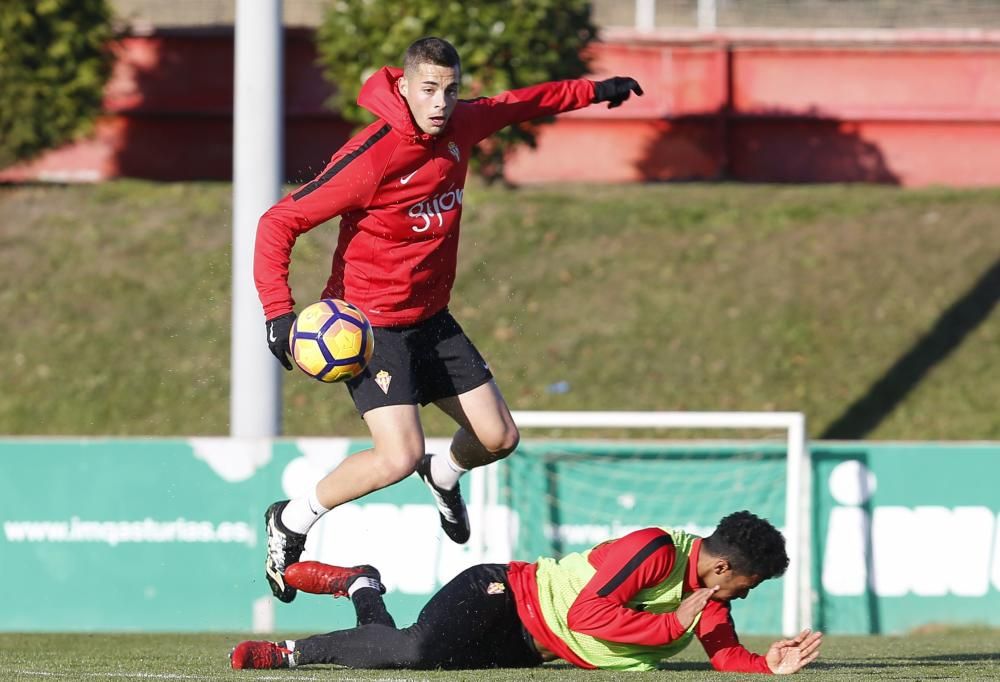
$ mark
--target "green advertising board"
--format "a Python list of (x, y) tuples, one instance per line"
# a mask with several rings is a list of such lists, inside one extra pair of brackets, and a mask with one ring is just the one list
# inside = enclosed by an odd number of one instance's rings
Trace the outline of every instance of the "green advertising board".
[(831, 633), (900, 633), (932, 624), (1000, 625), (1000, 443), (928, 443), (838, 444), (821, 443), (812, 447), (814, 494), (814, 584), (818, 598), (815, 610), (817, 627)]
[[(271, 501), (304, 494), (350, 453), (370, 446), (367, 441), (342, 439), (255, 440), (207, 439), (0, 439), (0, 553), (3, 584), (10, 586), (0, 613), (0, 631), (325, 631), (354, 625), (354, 613), (347, 600), (301, 594), (291, 605), (273, 601), (263, 575), (263, 511)], [(565, 554), (647, 525), (678, 527), (704, 536), (724, 514), (747, 508), (783, 527), (785, 504), (784, 450), (777, 444), (642, 444), (575, 442), (526, 442), (505, 462), (472, 472), (462, 481), (474, 530), (469, 544), (460, 547), (443, 538), (431, 498), (416, 476), (330, 512), (310, 532), (304, 557), (341, 565), (377, 565), (388, 588), (387, 603), (401, 625), (412, 622), (429, 595), (468, 565)], [(812, 444), (812, 575), (815, 625), (830, 633), (902, 632), (930, 623), (1000, 624), (1000, 447), (996, 444)], [(767, 582), (733, 608), (739, 632), (775, 634), (781, 630), (782, 579)], [(428, 450), (447, 448), (448, 442), (431, 439)]]
[[(349, 453), (369, 444), (333, 438), (278, 442), (220, 439), (173, 440), (0, 440), (4, 476), (0, 478), (0, 550), (3, 584), (25, 586), (9, 593), (0, 612), (0, 629), (11, 631), (106, 631), (319, 630), (353, 626), (355, 616), (348, 601), (306, 595), (289, 606), (274, 601), (264, 578), (263, 512), (270, 502), (305, 491)], [(422, 483), (414, 477), (367, 497), (364, 505), (347, 505), (324, 518), (310, 534), (305, 557), (341, 564), (374, 563), (385, 569), (391, 604), (402, 621), (412, 618), (441, 581), (480, 559), (467, 548), (443, 543), (438, 535), (437, 514)]]
[[(219, 438), (176, 440), (0, 440), (4, 476), (0, 481), (4, 584), (27, 587), (13, 591), (0, 614), (0, 629), (11, 631), (321, 631), (354, 625), (354, 612), (347, 601), (301, 594), (291, 605), (273, 601), (263, 576), (263, 511), (273, 500), (304, 494), (348, 454), (369, 446), (369, 442), (338, 439), (251, 441)], [(752, 508), (780, 524), (783, 506), (783, 454), (757, 453), (741, 474), (733, 475), (740, 458), (712, 449), (664, 458), (663, 449), (581, 444), (527, 445), (503, 464), (472, 472), (463, 482), (474, 530), (470, 543), (460, 547), (443, 538), (431, 497), (415, 476), (327, 514), (310, 533), (304, 557), (340, 565), (369, 563), (379, 567), (388, 590), (386, 601), (400, 623), (410, 623), (433, 592), (468, 565), (574, 552), (635, 528), (650, 525), (682, 527), (696, 533), (709, 532), (721, 515), (721, 506), (688, 487), (731, 483), (745, 494), (731, 498), (734, 508)], [(780, 631), (780, 585), (763, 586), (741, 623), (743, 631)], [(447, 441), (430, 441), (430, 450), (448, 447)]]
[(257, 569), (261, 550), (260, 500), (268, 495), (264, 476), (252, 476), (229, 482), (214, 473), (186, 441), (144, 440), (33, 441), (15, 440), (0, 444), (4, 474), (0, 479), (0, 507), (4, 532), (0, 540), (4, 585), (21, 587), (7, 591), (0, 620), (3, 630), (36, 631), (246, 629), (247, 595), (264, 591)]

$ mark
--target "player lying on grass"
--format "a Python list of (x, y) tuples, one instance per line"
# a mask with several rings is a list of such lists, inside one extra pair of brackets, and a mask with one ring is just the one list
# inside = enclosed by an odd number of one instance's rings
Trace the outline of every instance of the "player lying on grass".
[(716, 671), (791, 674), (817, 658), (822, 636), (805, 629), (794, 638), (774, 642), (763, 657), (740, 646), (730, 613), (730, 600), (743, 598), (765, 579), (781, 575), (789, 565), (782, 536), (769, 522), (743, 510), (723, 518), (711, 535), (703, 539), (675, 529), (646, 528), (557, 560), (542, 557), (536, 563), (482, 564), (469, 568), (440, 589), (423, 608), (415, 624), (399, 630), (384, 605), (379, 572), (371, 566), (339, 568), (310, 560), (288, 567), (285, 578), (301, 591), (350, 597), (357, 611), (358, 627), (283, 642), (249, 641), (240, 643), (231, 653), (232, 668), (272, 669), (312, 664), (334, 664), (353, 668), (460, 669), (533, 667), (560, 658), (583, 669), (650, 670), (698, 637)]
[[(615, 108), (643, 90), (633, 78), (617, 77), (596, 81), (580, 79), (543, 83), (474, 100), (459, 100), (461, 61), (453, 45), (437, 37), (425, 37), (411, 44), (403, 58), (403, 69), (384, 67), (365, 81), (357, 101), (378, 119), (340, 148), (320, 175), (270, 208), (258, 222), (253, 273), (265, 314), (268, 346), (285, 368), (291, 370), (288, 335), (295, 318), (288, 278), (292, 247), (300, 235), (340, 215), (339, 237), (323, 298), (341, 298), (361, 308), (373, 325), (376, 349), (365, 371), (346, 385), (372, 436), (373, 447), (346, 458), (306, 495), (273, 503), (265, 513), (267, 538), (266, 575), (274, 595), (283, 602), (293, 601), (296, 590), (284, 583), (284, 568), (300, 560), (309, 528), (329, 510), (400, 481), (416, 471), (438, 504), (440, 522), (448, 537), (459, 544), (467, 542), (471, 528), (458, 481), (465, 471), (502, 459), (514, 451), (520, 435), (488, 364), (448, 309), (456, 268), (463, 197), (470, 155), (478, 143), (506, 126), (602, 103)], [(441, 408), (457, 425), (449, 453), (427, 455), (419, 405)]]

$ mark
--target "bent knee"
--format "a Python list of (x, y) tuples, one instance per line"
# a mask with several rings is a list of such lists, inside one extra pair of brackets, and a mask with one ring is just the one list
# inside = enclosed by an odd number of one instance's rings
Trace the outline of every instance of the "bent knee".
[(518, 445), (520, 440), (520, 433), (516, 426), (512, 424), (492, 435), (482, 442), (483, 447), (498, 459), (504, 458), (514, 451)]
[(389, 452), (379, 452), (374, 463), (385, 481), (397, 482), (405, 478), (414, 472), (423, 454), (423, 449), (418, 450), (400, 450)]

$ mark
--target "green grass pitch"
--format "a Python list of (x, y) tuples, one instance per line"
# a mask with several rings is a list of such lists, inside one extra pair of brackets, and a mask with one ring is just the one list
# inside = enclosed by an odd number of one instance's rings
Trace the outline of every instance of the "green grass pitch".
[[(189, 681), (234, 680), (392, 680), (473, 680), (485, 682), (639, 679), (666, 676), (672, 681), (762, 679), (758, 676), (714, 673), (699, 646), (693, 643), (685, 652), (665, 664), (662, 673), (617, 673), (578, 670), (566, 665), (550, 664), (538, 669), (470, 671), (367, 671), (318, 666), (289, 670), (261, 671), (234, 671), (229, 669), (227, 655), (232, 645), (249, 636), (242, 634), (37, 634), (1, 633), (0, 638), (0, 679), (7, 681), (74, 680), (170, 680)], [(1000, 680), (1000, 630), (967, 628), (934, 630), (902, 636), (830, 636), (825, 640), (820, 659), (798, 676), (820, 680)], [(747, 637), (743, 641), (751, 650), (763, 652), (771, 638)]]

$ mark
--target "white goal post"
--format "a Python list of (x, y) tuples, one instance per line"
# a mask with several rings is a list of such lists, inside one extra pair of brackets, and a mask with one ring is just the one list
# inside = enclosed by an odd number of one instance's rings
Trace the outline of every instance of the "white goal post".
[(519, 428), (570, 428), (723, 429), (784, 431), (786, 444), (785, 535), (789, 566), (784, 578), (782, 601), (782, 628), (784, 636), (791, 636), (812, 625), (811, 546), (811, 469), (804, 414), (797, 412), (690, 412), (652, 411), (648, 412), (626, 411), (515, 411), (511, 414)]

